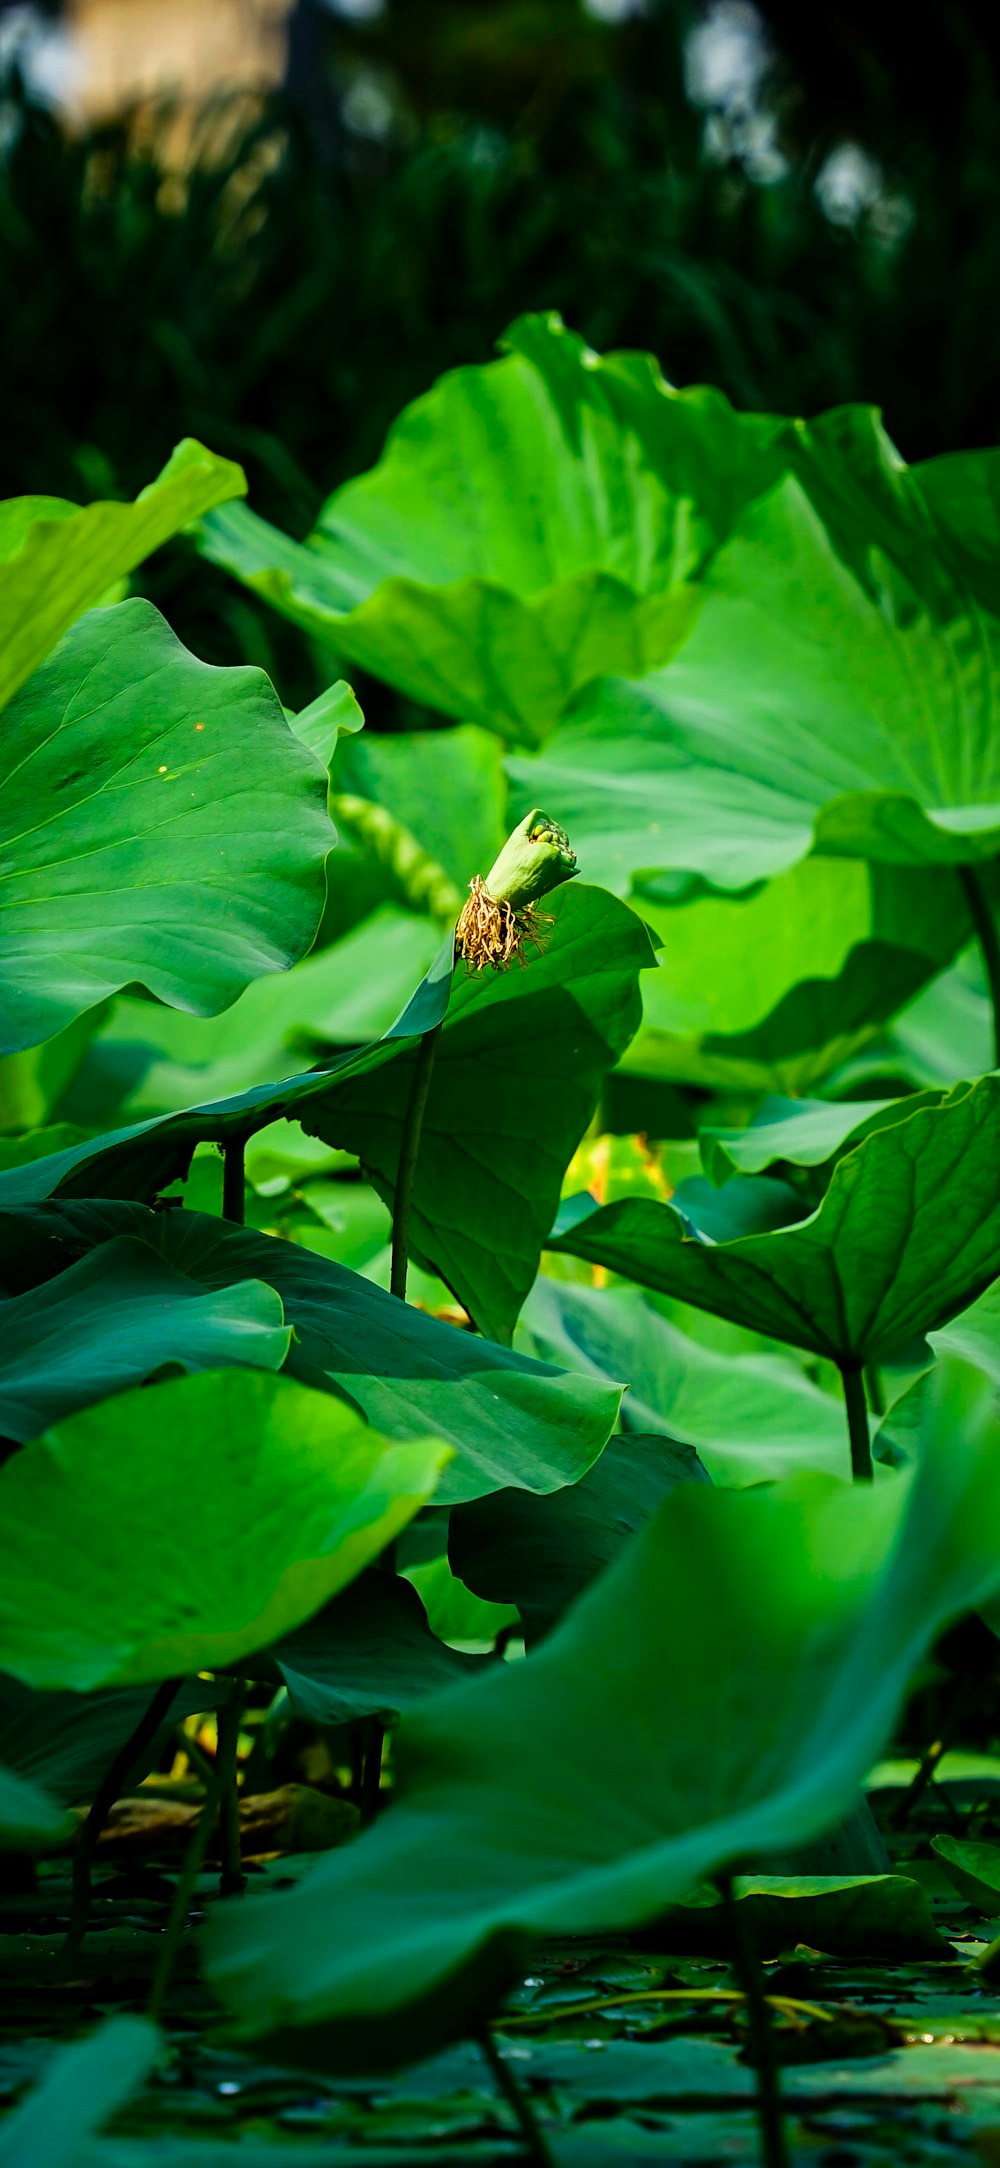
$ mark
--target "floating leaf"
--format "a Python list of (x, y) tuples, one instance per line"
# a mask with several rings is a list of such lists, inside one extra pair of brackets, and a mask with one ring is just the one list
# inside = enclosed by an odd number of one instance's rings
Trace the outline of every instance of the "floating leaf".
[(3, 1335), (0, 1357), (0, 1434), (23, 1442), (76, 1410), (139, 1382), (167, 1363), (193, 1372), (241, 1364), (267, 1370), (279, 1370), (288, 1352), (292, 1330), (285, 1325), (280, 1297), (267, 1285), (249, 1278), (224, 1290), (208, 1292), (140, 1242), (121, 1237), (98, 1248), (42, 1286), (0, 1304)]
[(85, 615), (16, 695), (4, 714), (0, 815), (6, 862), (0, 944), (4, 1052), (39, 1042), (123, 984), (136, 980), (165, 1002), (206, 1014), (226, 1006), (252, 978), (286, 967), (312, 945), (324, 902), (324, 861), (333, 841), (320, 765), (291, 734), (269, 682), (256, 669), (212, 669), (187, 652), (149, 602), (135, 600)]
[(257, 1371), (206, 1372), (124, 1395), (77, 1415), (29, 1446), (0, 1470), (0, 1665), (31, 1685), (78, 1689), (153, 1681), (233, 1664), (306, 1619), (378, 1554), (432, 1492), (448, 1450), (435, 1438), (390, 1446), (343, 1403), (292, 1381)]
[(523, 1975), (531, 1946), (541, 1935), (624, 1932), (647, 1923), (720, 1867), (818, 1835), (842, 1813), (889, 1731), (912, 1671), (943, 1624), (1000, 1589), (1000, 1437), (991, 1385), (951, 1360), (940, 1366), (916, 1476), (854, 1487), (812, 1475), (739, 1493), (682, 1483), (534, 1656), (429, 1702), (400, 1726), (396, 1764), (399, 1802), (343, 1859), (330, 1858), (291, 1893), (215, 1920), (209, 1940), (209, 1977), (247, 2032), (268, 2035), (281, 2055), (354, 2070), (411, 2060), (486, 2021), (500, 1993)]
[(213, 455), (191, 438), (178, 445), (160, 476), (143, 491), (134, 504), (98, 502), (84, 508), (53, 498), (21, 498), (0, 505), (0, 708), (10, 699), (77, 617), (101, 601), (113, 585), (174, 534), (214, 506), (245, 493), (246, 483), (241, 467)]
[(956, 1086), (945, 1099), (871, 1135), (839, 1161), (819, 1209), (797, 1226), (714, 1244), (697, 1239), (674, 1207), (633, 1199), (590, 1212), (553, 1238), (551, 1247), (589, 1260), (750, 1327), (853, 1367), (875, 1359), (947, 1320), (1000, 1274), (1000, 1206), (994, 1181), (1000, 1142), (1000, 1078), (991, 1076)]

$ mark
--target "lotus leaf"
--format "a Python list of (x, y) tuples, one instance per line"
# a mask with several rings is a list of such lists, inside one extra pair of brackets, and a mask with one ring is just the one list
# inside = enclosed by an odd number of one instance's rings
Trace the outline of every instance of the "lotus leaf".
[(133, 505), (102, 501), (83, 508), (54, 498), (16, 498), (0, 505), (0, 707), (4, 706), (79, 615), (99, 603), (114, 584), (179, 530), (216, 505), (246, 492), (245, 478), (239, 466), (216, 457), (191, 438), (179, 444), (160, 476), (141, 493)]
[(126, 1394), (77, 1414), (24, 1449), (1, 1470), (0, 1664), (29, 1685), (79, 1689), (149, 1682), (232, 1664), (301, 1623), (375, 1558), (432, 1492), (449, 1449), (432, 1437), (391, 1446), (343, 1403), (291, 1380), (256, 1371), (208, 1371)]
[(587, 1211), (553, 1239), (552, 1248), (577, 1255), (757, 1330), (831, 1358), (843, 1367), (857, 1367), (892, 1351), (955, 1314), (1000, 1275), (1000, 1207), (994, 1178), (1000, 1144), (1000, 1077), (989, 1076), (956, 1086), (944, 1099), (868, 1136), (838, 1163), (820, 1207), (799, 1225), (719, 1243), (702, 1242), (675, 1208), (637, 1199)]
[(1000, 1439), (991, 1384), (952, 1358), (939, 1366), (916, 1474), (861, 1487), (812, 1474), (741, 1493), (682, 1483), (531, 1659), (440, 1695), (401, 1723), (397, 1761), (398, 1803), (347, 1855), (331, 1857), (293, 1891), (215, 1920), (209, 1940), (209, 1978), (247, 2033), (268, 2035), (276, 2052), (332, 2068), (369, 2068), (412, 2060), (487, 2020), (498, 1996), (523, 1975), (533, 1942), (547, 1934), (622, 1932), (648, 1923), (699, 1881), (761, 1849), (798, 1843), (830, 1827), (886, 1739), (911, 1674), (940, 1627), (1000, 1589)]
[(287, 967), (312, 944), (324, 905), (324, 861), (334, 839), (325, 808), (325, 783), (319, 762), (292, 736), (268, 681), (255, 669), (211, 669), (186, 651), (151, 605), (138, 599), (82, 617), (16, 695), (5, 711), (0, 800), (6, 867), (0, 938), (4, 1052), (35, 1044), (131, 980), (175, 1006), (207, 1014), (227, 1006), (252, 978)]

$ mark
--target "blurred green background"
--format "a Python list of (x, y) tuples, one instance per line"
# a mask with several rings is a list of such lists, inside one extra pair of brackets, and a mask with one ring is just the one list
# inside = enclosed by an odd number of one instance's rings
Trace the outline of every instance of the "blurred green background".
[[(96, 114), (74, 106), (74, 37), (86, 8), (67, 9), (0, 5), (0, 387), (7, 424), (0, 442), (0, 494), (133, 495), (186, 432), (246, 464), (254, 506), (289, 531), (304, 534), (332, 486), (373, 462), (393, 416), (447, 366), (488, 358), (503, 327), (522, 310), (554, 306), (596, 345), (652, 348), (673, 382), (714, 381), (739, 404), (807, 413), (852, 398), (882, 404), (890, 431), (908, 459), (996, 440), (1000, 391), (1000, 18), (994, 6), (927, 4), (916, 14), (857, 0), (809, 8), (789, 0), (337, 0), (278, 0), (279, 78), (257, 96), (213, 80), (202, 101), (145, 95)], [(325, 673), (302, 639), (175, 544), (140, 579), (188, 643), (210, 660), (263, 662), (289, 702), (311, 697)], [(408, 720), (384, 689), (361, 688), (374, 729)]]

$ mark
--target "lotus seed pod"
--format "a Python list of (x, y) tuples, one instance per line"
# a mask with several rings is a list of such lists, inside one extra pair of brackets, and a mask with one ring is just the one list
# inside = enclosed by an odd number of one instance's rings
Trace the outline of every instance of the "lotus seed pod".
[(495, 901), (507, 903), (516, 911), (536, 902), (549, 891), (574, 876), (579, 868), (565, 831), (536, 807), (514, 829), (485, 880), (485, 889)]
[(543, 928), (552, 921), (534, 908), (539, 898), (577, 873), (577, 862), (564, 830), (536, 808), (513, 831), (485, 881), (476, 875), (456, 929), (455, 957), (464, 959), (470, 972), (480, 972), (488, 966), (497, 971), (506, 970), (514, 960), (524, 964), (528, 943), (540, 951), (543, 945)]

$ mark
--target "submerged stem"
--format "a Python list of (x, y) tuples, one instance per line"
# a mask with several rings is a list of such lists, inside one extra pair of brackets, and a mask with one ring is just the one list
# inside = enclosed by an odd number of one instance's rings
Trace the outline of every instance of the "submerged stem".
[(843, 1363), (840, 1368), (849, 1429), (852, 1474), (855, 1481), (874, 1479), (863, 1368)]
[(757, 1958), (734, 1892), (732, 1875), (719, 1876), (734, 1958), (734, 1968), (745, 1996), (751, 2049), (757, 2077), (756, 2101), (764, 2168), (789, 2168), (781, 2102), (779, 2069), (775, 2053), (770, 2013)]
[(393, 1206), (390, 1292), (405, 1302), (408, 1262), (410, 1211), (424, 1117), (442, 1025), (438, 1024), (423, 1034), (419, 1043), (402, 1132)]
[(555, 2168), (554, 2158), (527, 2095), (510, 2066), (501, 2055), (488, 2027), (484, 2027), (477, 2039), (499, 2089), (513, 2111), (524, 2142), (526, 2159), (536, 2164), (536, 2168)]
[(1000, 941), (995, 914), (978, 869), (970, 864), (957, 869), (982, 956), (990, 996), (993, 1025), (993, 1065), (1000, 1068)]
[(73, 1859), (71, 1918), (65, 1944), (65, 1956), (72, 1957), (78, 1953), (87, 1930), (90, 1907), (93, 1863), (97, 1845), (109, 1814), (133, 1765), (165, 1721), (181, 1684), (180, 1678), (164, 1682), (158, 1687), (142, 1717), (114, 1758), (98, 1788), (80, 1833)]

